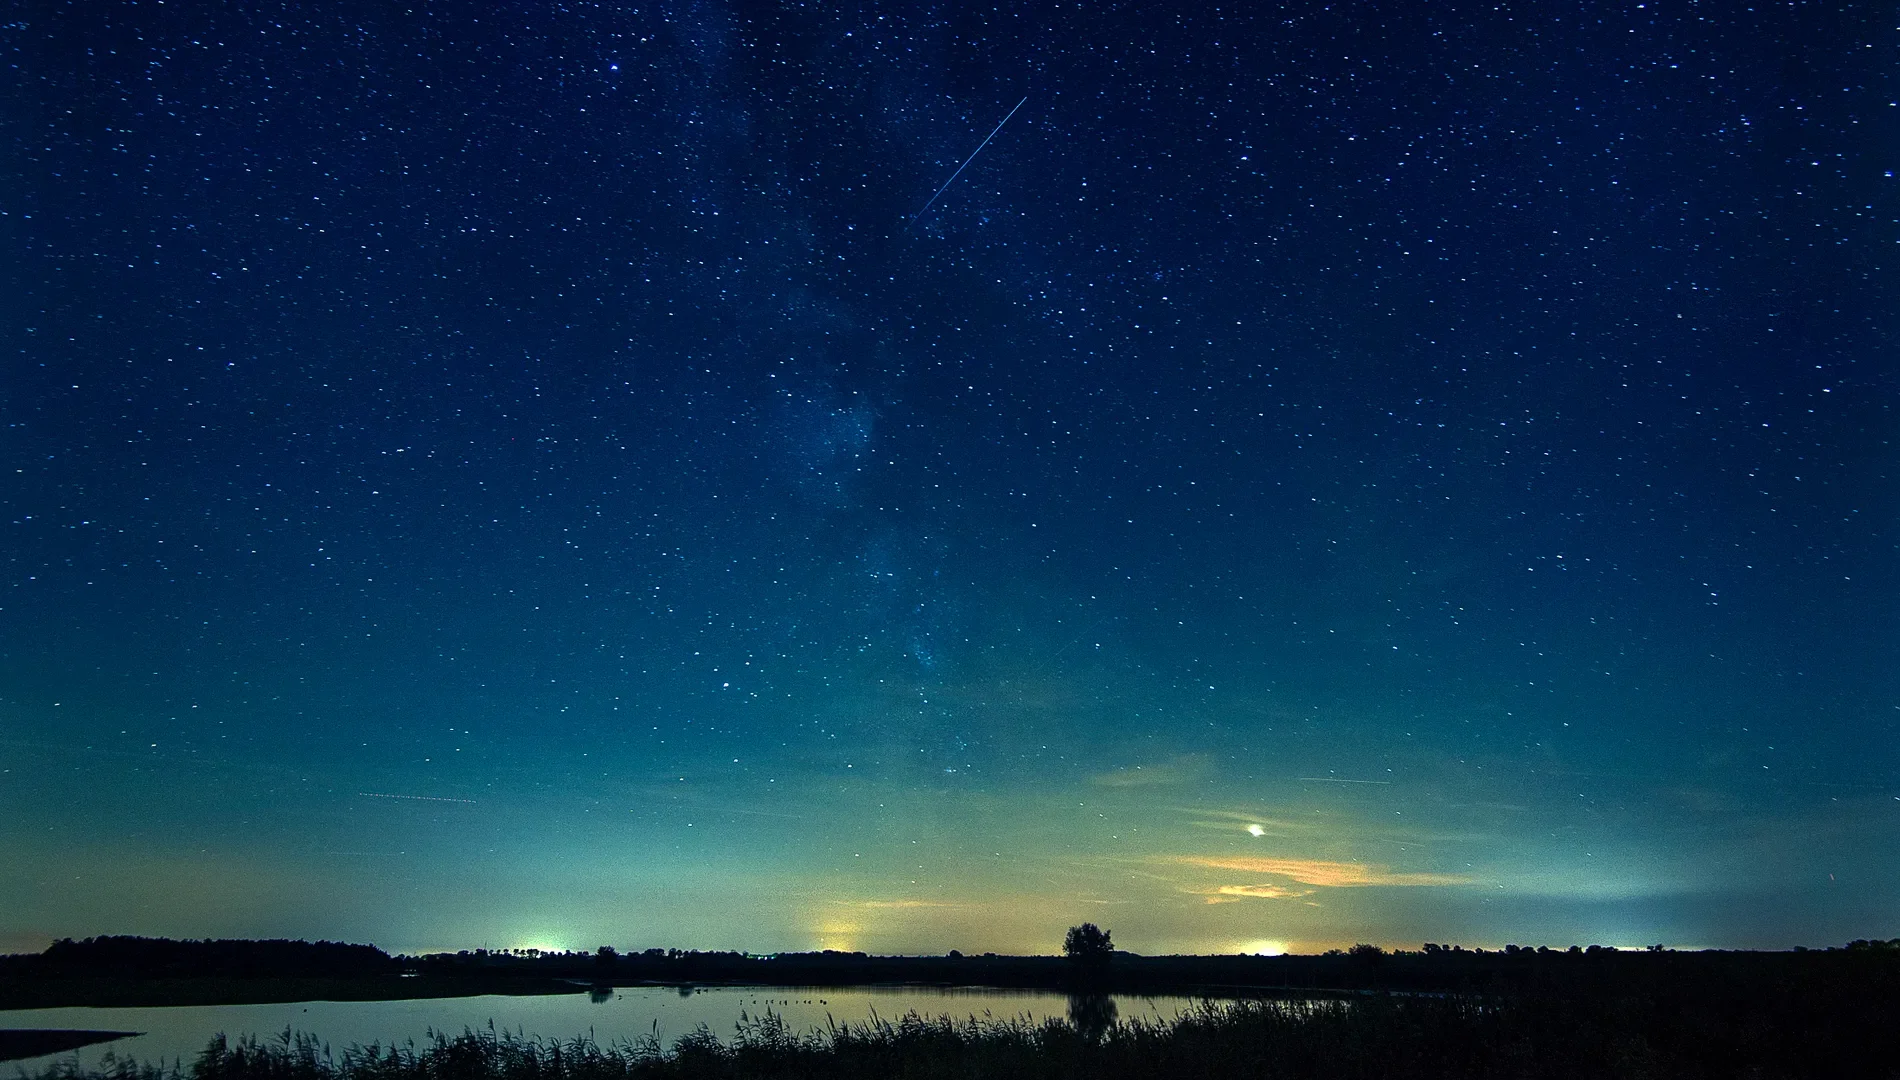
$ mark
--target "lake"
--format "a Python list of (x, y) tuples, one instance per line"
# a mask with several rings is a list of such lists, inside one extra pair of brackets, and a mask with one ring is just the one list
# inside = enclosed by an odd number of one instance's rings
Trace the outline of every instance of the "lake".
[[(433, 1031), (452, 1035), (489, 1026), (562, 1041), (589, 1034), (601, 1045), (643, 1038), (655, 1031), (666, 1044), (703, 1024), (721, 1038), (729, 1038), (742, 1017), (757, 1017), (769, 1011), (783, 1017), (794, 1031), (824, 1028), (829, 1021), (854, 1024), (878, 1017), (892, 1020), (913, 1011), (925, 1017), (1041, 1020), (1068, 1016), (1069, 999), (1064, 994), (1047, 991), (892, 986), (843, 988), (709, 987), (689, 991), (663, 987), (619, 988), (606, 997), (586, 993), (534, 996), (486, 996), (383, 1001), (320, 1001), (242, 1005), (108, 1008), (77, 1007), (0, 1011), (0, 1027), (139, 1031), (142, 1035), (56, 1054), (0, 1064), (0, 1075), (17, 1076), (16, 1067), (33, 1073), (57, 1061), (77, 1060), (82, 1067), (96, 1066), (108, 1052), (148, 1062), (191, 1061), (214, 1034), (273, 1036), (288, 1029), (311, 1033), (338, 1052), (351, 1044), (426, 1042)], [(1192, 1006), (1196, 998), (1113, 996), (1119, 1019), (1170, 1019)]]

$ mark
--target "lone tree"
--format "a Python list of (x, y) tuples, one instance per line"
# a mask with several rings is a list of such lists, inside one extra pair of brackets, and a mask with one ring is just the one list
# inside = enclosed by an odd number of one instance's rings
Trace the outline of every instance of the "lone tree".
[(1097, 966), (1106, 964), (1113, 952), (1110, 932), (1102, 930), (1092, 923), (1085, 923), (1068, 929), (1064, 943), (1064, 952), (1070, 960), (1082, 965)]

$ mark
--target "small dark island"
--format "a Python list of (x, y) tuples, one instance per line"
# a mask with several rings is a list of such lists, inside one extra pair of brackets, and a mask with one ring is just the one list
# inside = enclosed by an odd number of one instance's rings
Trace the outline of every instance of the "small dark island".
[(65, 1051), (134, 1036), (138, 1032), (73, 1029), (14, 1029), (0, 1028), (0, 1062), (21, 1060)]

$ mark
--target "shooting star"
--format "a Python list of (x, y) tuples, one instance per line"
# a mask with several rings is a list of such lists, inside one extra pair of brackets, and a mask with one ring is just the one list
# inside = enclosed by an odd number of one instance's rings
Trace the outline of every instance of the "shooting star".
[(957, 178), (960, 174), (988, 144), (1027, 99), (1026, 94), (998, 124), (961, 165), (913, 216), (911, 221), (915, 222)]

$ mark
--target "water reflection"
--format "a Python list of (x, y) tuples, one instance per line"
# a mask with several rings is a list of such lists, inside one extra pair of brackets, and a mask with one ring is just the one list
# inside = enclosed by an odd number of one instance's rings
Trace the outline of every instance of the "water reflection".
[(703, 1025), (719, 1038), (731, 1038), (741, 1016), (775, 1015), (794, 1033), (867, 1022), (874, 1016), (891, 1020), (913, 1012), (922, 1017), (991, 1020), (1067, 1018), (1087, 1037), (1098, 1038), (1118, 1019), (1171, 1019), (1193, 1004), (1188, 998), (1115, 997), (1097, 993), (1068, 995), (1045, 991), (911, 987), (800, 988), (702, 986), (576, 987), (574, 993), (542, 996), (494, 996), (383, 1001), (319, 1001), (248, 1005), (153, 1008), (73, 1008), (8, 1011), (0, 1023), (9, 1028), (136, 1031), (139, 1036), (6, 1065), (5, 1078), (17, 1063), (32, 1072), (59, 1061), (94, 1069), (109, 1047), (121, 1059), (189, 1065), (214, 1034), (272, 1036), (287, 1030), (310, 1033), (335, 1049), (377, 1043), (386, 1046), (426, 1042), (431, 1031), (452, 1035), (492, 1027), (528, 1036), (566, 1040), (591, 1033), (600, 1044), (657, 1037), (667, 1046)]
[(1107, 1032), (1118, 1021), (1119, 1009), (1113, 997), (1102, 993), (1075, 993), (1068, 996), (1068, 1018), (1077, 1031), (1085, 1039), (1092, 1042), (1100, 1041)]

